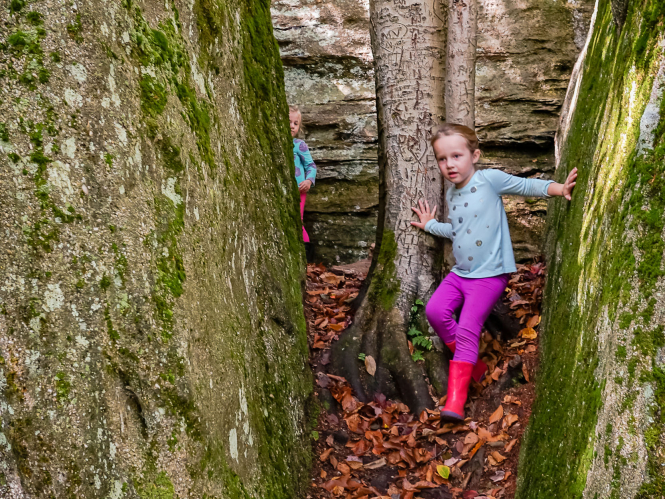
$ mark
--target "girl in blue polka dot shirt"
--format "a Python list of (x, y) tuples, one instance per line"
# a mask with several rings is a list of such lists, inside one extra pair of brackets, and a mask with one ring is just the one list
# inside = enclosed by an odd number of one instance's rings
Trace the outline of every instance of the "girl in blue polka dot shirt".
[(445, 178), (455, 185), (445, 192), (450, 222), (440, 224), (435, 218), (437, 206), (430, 210), (428, 202), (419, 201), (419, 208), (412, 208), (419, 218), (413, 225), (434, 235), (451, 239), (456, 264), (432, 296), (426, 307), (426, 316), (432, 327), (455, 355), (450, 364), (447, 402), (441, 413), (442, 421), (460, 421), (464, 419), (464, 405), (466, 401), (468, 386), (472, 377), (478, 382), (484, 375), (487, 367), (478, 357), (480, 335), (484, 322), (505, 288), (511, 273), (516, 271), (507, 218), (501, 196), (510, 194), (531, 197), (563, 196), (570, 201), (577, 174), (576, 168), (571, 171), (563, 185), (553, 181), (516, 177), (495, 169), (475, 170), (481, 154), (478, 139), (474, 131), (462, 125), (444, 124), (431, 140), (440, 171)]

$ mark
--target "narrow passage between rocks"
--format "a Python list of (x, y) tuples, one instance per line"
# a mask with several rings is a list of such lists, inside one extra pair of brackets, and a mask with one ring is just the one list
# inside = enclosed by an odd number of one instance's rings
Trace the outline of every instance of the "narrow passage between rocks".
[[(461, 424), (440, 425), (438, 409), (414, 415), (404, 403), (387, 399), (380, 395), (367, 405), (358, 401), (346, 380), (329, 372), (331, 345), (353, 320), (350, 304), (360, 290), (370, 262), (327, 268), (322, 265), (308, 265), (305, 306), (310, 352), (310, 364), (315, 376), (315, 392), (321, 406), (317, 427), (313, 432), (315, 459), (307, 499), (335, 498), (354, 499), (438, 499), (461, 498), (513, 499), (515, 493), (518, 458), (521, 438), (528, 422), (534, 397), (534, 378), (538, 362), (538, 329), (541, 299), (545, 278), (545, 264), (539, 260), (531, 264), (518, 266), (518, 272), (512, 275), (503, 301), (523, 326), (518, 338), (504, 342), (485, 331), (481, 343), (480, 357), (490, 366), (487, 375), (482, 382), (471, 387), (467, 404), (467, 419)], [(373, 358), (361, 354), (358, 360), (371, 375), (376, 368)], [(417, 348), (409, 341), (411, 352), (418, 359)], [(438, 405), (444, 405), (445, 397), (438, 399)]]

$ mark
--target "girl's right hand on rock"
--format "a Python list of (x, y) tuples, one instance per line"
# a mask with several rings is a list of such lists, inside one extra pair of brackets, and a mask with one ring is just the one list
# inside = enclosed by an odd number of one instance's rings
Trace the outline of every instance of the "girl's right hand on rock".
[(420, 201), (418, 202), (420, 209), (412, 206), (412, 209), (418, 216), (420, 220), (419, 222), (411, 222), (411, 226), (412, 225), (421, 229), (424, 230), (426, 225), (430, 220), (435, 219), (436, 209), (437, 211), (437, 206), (434, 206), (433, 210), (430, 211), (429, 205), (427, 201)]

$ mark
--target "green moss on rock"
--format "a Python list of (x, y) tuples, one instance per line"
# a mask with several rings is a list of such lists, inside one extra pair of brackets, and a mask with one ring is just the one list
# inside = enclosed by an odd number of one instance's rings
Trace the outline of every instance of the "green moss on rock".
[[(272, 34), (268, 2), (197, 4), (182, 19), (174, 2), (122, 2), (122, 15), (100, 0), (84, 1), (64, 22), (38, 1), (30, 7), (43, 15), (0, 15), (9, 36), (0, 54), (4, 78), (16, 99), (0, 101), (3, 114), (1, 172), (5, 247), (0, 264), (12, 291), (0, 292), (8, 333), (16, 349), (2, 369), (6, 385), (3, 395), (12, 406), (15, 431), (5, 433), (12, 448), (21, 451), (7, 457), (12, 483), (20, 483), (30, 497), (143, 497), (290, 498), (300, 496), (307, 486), (310, 460), (305, 405), (313, 385), (306, 366), (307, 346), (302, 305), (303, 249), (279, 52)], [(46, 57), (46, 46), (59, 48)], [(0, 482), (0, 496), (10, 492)]]
[[(656, 354), (665, 343), (662, 326), (653, 323), (657, 294), (662, 288), (664, 243), (663, 238), (665, 199), (662, 177), (665, 149), (659, 125), (653, 146), (639, 153), (640, 120), (651, 93), (660, 56), (657, 41), (663, 30), (662, 3), (646, 0), (630, 4), (626, 21), (621, 33), (614, 28), (609, 0), (600, 1), (584, 65), (577, 103), (563, 148), (557, 174), (562, 180), (574, 166), (580, 169), (573, 202), (558, 200), (550, 202), (548, 248), (550, 264), (543, 324), (541, 369), (538, 376), (537, 399), (521, 453), (517, 497), (581, 498), (601, 493), (611, 476), (611, 497), (626, 497), (637, 492), (642, 482), (641, 461), (635, 458), (650, 413), (660, 418), (661, 406), (649, 401), (647, 394), (652, 388)], [(658, 483), (660, 478), (652, 472), (644, 483)], [(607, 418), (617, 423), (605, 429)]]
[(400, 283), (397, 277), (396, 272), (395, 259), (397, 255), (397, 246), (393, 232), (384, 230), (379, 254), (377, 260), (378, 264), (373, 275), (372, 281), (369, 292), (373, 301), (380, 304), (383, 309), (387, 311), (392, 309), (400, 289)]

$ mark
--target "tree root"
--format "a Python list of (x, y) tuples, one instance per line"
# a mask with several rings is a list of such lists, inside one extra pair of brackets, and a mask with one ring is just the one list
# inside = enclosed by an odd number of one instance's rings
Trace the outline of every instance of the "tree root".
[[(409, 352), (405, 327), (400, 319), (401, 314), (395, 309), (387, 312), (375, 307), (365, 307), (359, 311), (355, 322), (332, 347), (331, 366), (333, 372), (346, 378), (360, 401), (368, 403), (376, 394), (382, 394), (389, 398), (397, 398), (405, 403), (414, 413), (419, 414), (426, 409), (435, 407), (431, 397), (422, 367), (412, 360)], [(374, 377), (368, 374), (359, 358), (360, 353), (371, 356), (376, 360), (377, 369)]]

